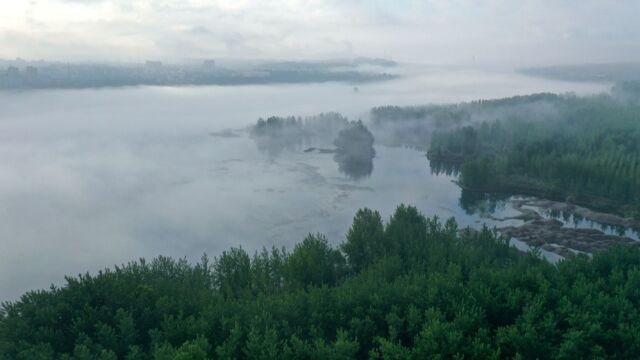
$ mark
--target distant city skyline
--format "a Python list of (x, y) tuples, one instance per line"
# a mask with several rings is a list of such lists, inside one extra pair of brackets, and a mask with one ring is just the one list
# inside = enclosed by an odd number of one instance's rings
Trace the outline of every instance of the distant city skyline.
[[(15, 60), (0, 60), (0, 89), (85, 88), (144, 85), (228, 85), (282, 83), (305, 83), (334, 81), (367, 82), (393, 79), (396, 75), (388, 74), (384, 69), (396, 65), (391, 62), (372, 59), (361, 59), (344, 61), (322, 62), (271, 62), (257, 63), (253, 66), (240, 66), (233, 68), (218, 67), (213, 59), (185, 64), (167, 64), (157, 60), (147, 60), (143, 63), (133, 63), (116, 65), (96, 62), (82, 63)], [(378, 66), (378, 71), (360, 71), (356, 69), (361, 65)]]

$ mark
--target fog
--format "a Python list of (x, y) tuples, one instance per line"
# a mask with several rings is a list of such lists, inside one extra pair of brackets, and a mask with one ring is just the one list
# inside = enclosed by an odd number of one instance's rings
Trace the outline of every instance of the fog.
[(26, 290), (61, 284), (64, 275), (96, 270), (140, 258), (167, 255), (197, 259), (205, 252), (213, 256), (232, 246), (241, 246), (251, 252), (264, 246), (290, 246), (309, 232), (324, 232), (332, 243), (341, 242), (356, 208), (367, 206), (380, 209), (386, 217), (400, 201), (415, 204), (427, 215), (456, 216), (462, 224), (478, 224), (478, 217), (467, 214), (458, 207), (459, 191), (449, 176), (432, 176), (423, 153), (409, 149), (388, 147), (376, 142), (372, 168), (353, 176), (330, 154), (289, 150), (275, 156), (263, 152), (245, 130), (262, 116), (306, 116), (334, 110), (353, 120), (363, 119), (367, 123), (369, 111), (373, 106), (453, 102), (546, 91), (588, 94), (607, 90), (607, 84), (575, 83), (535, 79), (508, 72), (424, 68), (421, 76), (408, 76), (392, 81), (354, 86), (341, 83), (215, 87), (148, 87), (90, 90), (67, 90), (0, 93), (0, 243), (0, 299), (14, 299)]

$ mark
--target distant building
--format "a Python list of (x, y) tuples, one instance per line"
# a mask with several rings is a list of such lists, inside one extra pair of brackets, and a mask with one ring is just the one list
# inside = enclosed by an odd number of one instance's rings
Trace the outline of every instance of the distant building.
[(6, 83), (9, 88), (18, 88), (22, 87), (24, 82), (23, 81), (19, 68), (15, 66), (9, 66), (7, 70), (7, 75), (6, 79), (7, 81)]
[(28, 78), (33, 79), (37, 78), (38, 74), (38, 68), (33, 66), (28, 66), (25, 71)]
[(7, 70), (7, 75), (10, 77), (16, 77), (20, 76), (20, 71), (18, 67), (13, 66), (9, 66)]
[(215, 67), (215, 60), (209, 59), (205, 60), (204, 60), (202, 65), (203, 65), (204, 68), (209, 69), (214, 69)]

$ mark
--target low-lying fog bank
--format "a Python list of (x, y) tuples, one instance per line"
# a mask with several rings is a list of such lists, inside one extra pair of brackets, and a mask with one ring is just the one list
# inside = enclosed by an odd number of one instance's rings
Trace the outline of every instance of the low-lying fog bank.
[(354, 86), (338, 83), (303, 85), (220, 87), (148, 87), (93, 90), (38, 91), (0, 95), (0, 201), (3, 205), (0, 214), (0, 297), (4, 300), (13, 299), (25, 291), (58, 283), (64, 275), (96, 270), (143, 256), (149, 258), (160, 254), (197, 259), (205, 252), (213, 255), (238, 244), (251, 252), (262, 247), (289, 245), (299, 241), (307, 232), (324, 232), (334, 244), (341, 240), (356, 209), (365, 206), (380, 209), (385, 217), (401, 202), (414, 204), (427, 215), (456, 216), (462, 225), (477, 225), (484, 220), (459, 208), (459, 189), (452, 182), (454, 174), (433, 175), (423, 154), (409, 149), (386, 147), (376, 138), (372, 168), (349, 177), (330, 153), (296, 151), (274, 156), (261, 150), (244, 129), (261, 117), (294, 115), (307, 116), (335, 110), (352, 120), (368, 120), (368, 110), (375, 106), (453, 102), (539, 92), (560, 92), (595, 93), (608, 88), (604, 85), (550, 81), (510, 73), (434, 69), (419, 76), (410, 76), (387, 82)]

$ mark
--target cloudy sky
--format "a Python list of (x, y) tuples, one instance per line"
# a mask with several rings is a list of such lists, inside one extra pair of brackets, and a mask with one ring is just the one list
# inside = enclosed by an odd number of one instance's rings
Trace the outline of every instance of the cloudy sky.
[(0, 58), (15, 58), (81, 61), (141, 61), (152, 58), (167, 61), (208, 58), (311, 59), (356, 56), (383, 57), (401, 61), (454, 64), (469, 63), (474, 56), (478, 63), (516, 65), (640, 61), (640, 26), (637, 18), (640, 13), (640, 0), (587, 0), (577, 1), (555, 0), (441, 0), (128, 0), (7, 0), (0, 3)]

